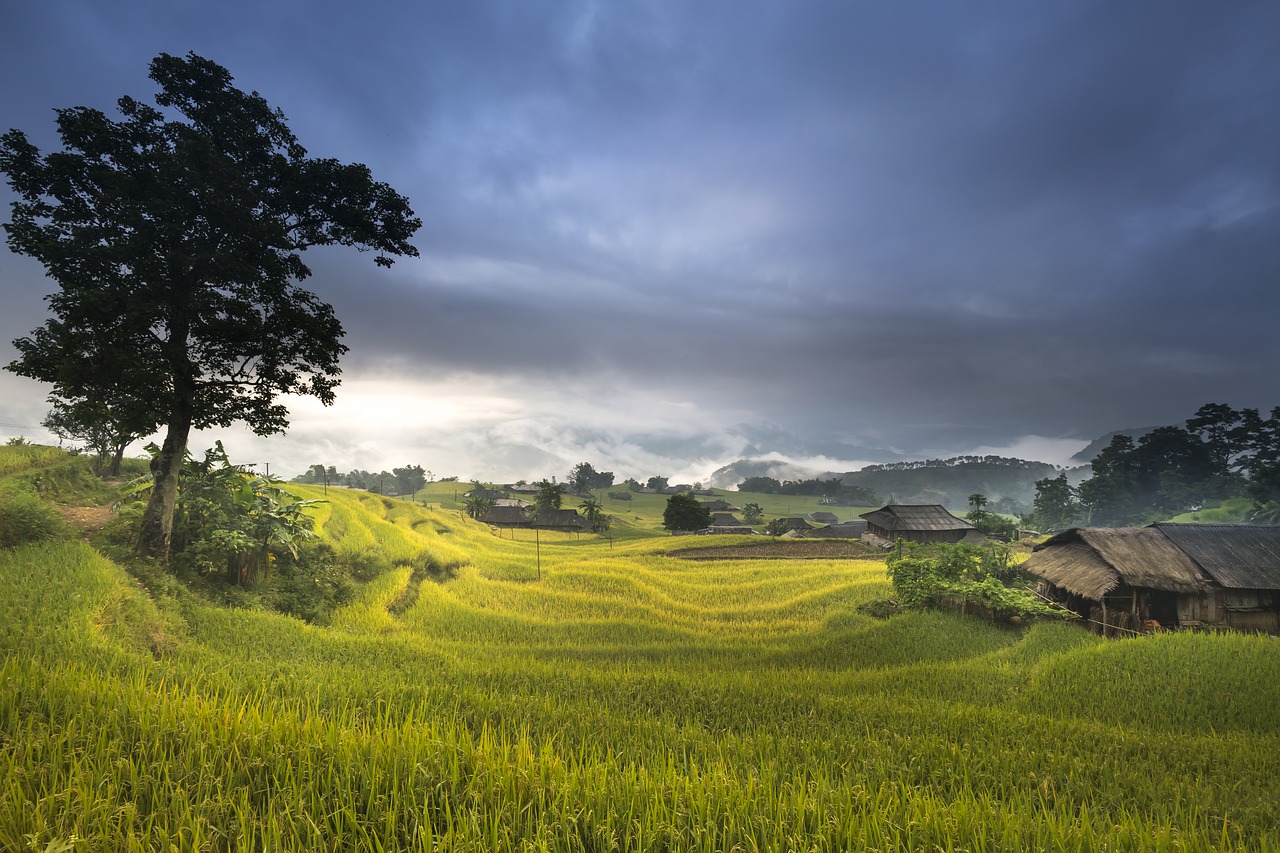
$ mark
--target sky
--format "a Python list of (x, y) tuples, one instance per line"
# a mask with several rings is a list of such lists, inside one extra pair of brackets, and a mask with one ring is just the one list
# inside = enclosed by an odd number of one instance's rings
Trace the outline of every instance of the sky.
[[(413, 241), (422, 255), (382, 270), (364, 253), (312, 250), (307, 287), (336, 308), (349, 348), (335, 406), (295, 398), (288, 434), (259, 439), (241, 428), (197, 434), (195, 449), (223, 440), (232, 458), (289, 477), (314, 463), (371, 470), (418, 463), (435, 475), (503, 481), (565, 475), (577, 461), (626, 476), (708, 481), (718, 467), (742, 458), (775, 460), (779, 471), (848, 471), (876, 461), (988, 452), (1061, 463), (1090, 440), (1114, 429), (1180, 423), (1207, 401), (1268, 410), (1280, 402), (1280, 4), (1264, 2), (831, 2), (743, 0), (696, 2), (219, 2), (48, 0), (0, 6), (0, 130), (19, 127), (45, 152), (57, 147), (52, 108), (85, 105), (111, 112), (118, 97), (154, 98), (146, 66), (158, 53), (200, 53), (281, 109), (310, 155), (361, 163), (408, 198), (424, 224)], [(0, 249), (0, 365), (17, 357), (12, 342), (43, 324), (52, 284), (35, 261)], [(47, 386), (0, 371), (0, 434), (44, 441)], [(13, 193), (0, 188), (5, 221)]]

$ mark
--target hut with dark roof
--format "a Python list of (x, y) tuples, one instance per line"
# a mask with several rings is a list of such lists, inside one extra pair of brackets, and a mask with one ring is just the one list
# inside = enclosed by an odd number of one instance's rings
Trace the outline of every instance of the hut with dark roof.
[(495, 527), (508, 528), (522, 528), (529, 527), (531, 519), (525, 508), (521, 506), (503, 505), (498, 505), (492, 507), (477, 519), (481, 522)]
[(1041, 543), (1023, 567), (1044, 582), (1044, 592), (1077, 612), (1109, 625), (1131, 626), (1193, 627), (1202, 625), (1271, 632), (1280, 630), (1280, 526), (1231, 525), (1227, 524), (1197, 525), (1161, 523), (1142, 528), (1072, 528)]
[(834, 513), (827, 511), (819, 511), (808, 514), (808, 518), (814, 522), (819, 524), (830, 525), (838, 524), (839, 519)]
[(537, 529), (579, 533), (584, 532), (591, 532), (591, 528), (585, 519), (575, 509), (545, 509), (535, 515), (530, 526)]
[(738, 519), (730, 512), (714, 512), (712, 516), (711, 526), (736, 527), (740, 527), (745, 526), (742, 521)]
[(910, 542), (954, 544), (960, 542), (983, 542), (987, 538), (970, 523), (953, 515), (940, 505), (887, 505), (881, 509), (861, 514), (861, 518), (868, 522), (865, 537), (875, 544), (890, 545), (899, 539)]

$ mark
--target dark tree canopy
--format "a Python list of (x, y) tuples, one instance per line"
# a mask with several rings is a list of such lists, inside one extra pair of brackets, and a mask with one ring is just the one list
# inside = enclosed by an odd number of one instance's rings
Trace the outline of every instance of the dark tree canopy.
[[(277, 400), (281, 394), (308, 394), (330, 405), (339, 380), (343, 330), (331, 307), (295, 284), (311, 275), (300, 254), (312, 246), (340, 245), (375, 251), (375, 264), (389, 267), (393, 255), (418, 255), (408, 240), (420, 225), (406, 199), (373, 178), (365, 166), (309, 157), (277, 111), (262, 96), (235, 88), (228, 70), (192, 53), (183, 58), (162, 54), (151, 63), (150, 78), (158, 84), (157, 109), (125, 96), (118, 101), (119, 120), (84, 106), (55, 111), (63, 149), (44, 156), (18, 129), (0, 137), (0, 166), (18, 197), (5, 226), (12, 251), (39, 259), (60, 290), (47, 298), (53, 317), (29, 337), (14, 342), (21, 356), (8, 369), (54, 385), (53, 397), (68, 402), (145, 401), (154, 418), (130, 429), (167, 428), (164, 446), (152, 466), (157, 480), (143, 521), (142, 550), (160, 558), (168, 555), (177, 480), (190, 430), (245, 421), (258, 435), (279, 432), (287, 427), (287, 410)], [(122, 377), (125, 387), (106, 388), (106, 377)]]
[(676, 531), (690, 531), (699, 530), (710, 526), (712, 519), (712, 512), (691, 495), (687, 494), (677, 494), (669, 497), (663, 516), (663, 525), (667, 530)]

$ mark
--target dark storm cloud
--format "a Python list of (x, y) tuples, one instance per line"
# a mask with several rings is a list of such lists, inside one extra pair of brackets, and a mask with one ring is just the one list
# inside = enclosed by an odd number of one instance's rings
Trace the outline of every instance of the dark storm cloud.
[[(599, 381), (697, 401), (707, 422), (742, 416), (757, 423), (739, 436), (800, 435), (813, 447), (963, 448), (1028, 435), (1093, 437), (1112, 428), (1179, 421), (1208, 399), (1264, 407), (1280, 402), (1277, 284), (1280, 263), (1280, 74), (1274, 48), (1280, 9), (1272, 4), (1065, 3), (656, 3), (273, 4), (262, 10), (235, 2), (197, 10), (135, 3), (108, 15), (93, 4), (55, 2), (7, 13), (1, 71), (26, 83), (5, 105), (0, 121), (50, 140), (48, 108), (149, 93), (144, 65), (156, 52), (200, 51), (281, 107), (312, 154), (361, 161), (409, 196), (425, 223), (418, 240), (424, 259), (375, 272), (364, 257), (318, 254), (312, 286), (336, 307), (350, 334), (346, 374), (465, 375)], [(46, 285), (21, 274), (3, 283), (7, 299)]]

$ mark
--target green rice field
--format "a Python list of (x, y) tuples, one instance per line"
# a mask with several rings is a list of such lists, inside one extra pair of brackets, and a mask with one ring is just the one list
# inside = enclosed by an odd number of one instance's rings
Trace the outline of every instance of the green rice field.
[[(855, 608), (887, 593), (884, 565), (878, 558), (681, 560), (671, 550), (726, 544), (727, 537), (660, 537), (644, 512), (613, 538), (496, 533), (458, 513), (439, 483), (420, 505), (331, 488), (315, 521), (339, 554), (378, 553), (389, 565), (323, 628), (265, 611), (218, 607), (181, 588), (155, 593), (87, 543), (65, 538), (0, 551), (0, 850), (11, 851), (394, 851), (1015, 851), (1280, 850), (1280, 642), (1259, 636), (1182, 634), (1105, 642), (1070, 624), (1011, 629), (954, 614), (916, 613), (876, 621)], [(434, 579), (414, 570), (425, 562), (449, 569)], [(297, 487), (304, 497), (322, 497), (318, 487)]]

